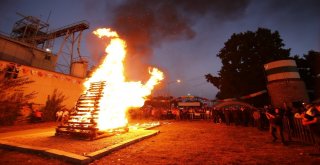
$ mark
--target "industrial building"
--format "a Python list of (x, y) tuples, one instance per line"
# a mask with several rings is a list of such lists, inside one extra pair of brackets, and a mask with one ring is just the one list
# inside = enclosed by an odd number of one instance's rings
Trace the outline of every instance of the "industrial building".
[[(30, 101), (32, 103), (41, 106), (45, 105), (48, 95), (51, 95), (55, 89), (62, 93), (68, 98), (63, 102), (67, 108), (72, 108), (83, 91), (82, 83), (87, 75), (88, 62), (81, 54), (79, 49), (81, 41), (82, 32), (89, 28), (89, 23), (85, 21), (82, 21), (75, 23), (53, 30), (49, 30), (49, 24), (33, 16), (25, 16), (18, 13), (21, 17), (13, 26), (11, 34), (0, 34), (0, 81), (4, 81), (7, 79), (14, 79), (20, 77), (26, 77), (33, 82), (25, 85), (22, 93), (27, 93), (36, 92), (36, 97)], [(54, 43), (59, 37), (63, 41), (58, 45)], [(62, 58), (66, 61), (63, 65), (62, 65), (57, 62)], [(53, 53), (54, 49), (56, 49), (57, 53)]]

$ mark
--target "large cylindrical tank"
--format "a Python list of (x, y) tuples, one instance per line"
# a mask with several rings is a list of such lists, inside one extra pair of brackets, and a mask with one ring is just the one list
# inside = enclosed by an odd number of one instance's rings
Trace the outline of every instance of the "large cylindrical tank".
[(80, 60), (72, 62), (71, 67), (71, 73), (69, 73), (73, 76), (82, 78), (86, 77), (87, 73), (88, 63), (88, 61), (83, 59), (80, 59)]
[(284, 103), (288, 106), (292, 106), (299, 102), (309, 102), (309, 98), (307, 94), (305, 83), (301, 80), (295, 60), (280, 60), (265, 64), (264, 66), (267, 79), (267, 87), (268, 91), (271, 101), (272, 105), (279, 107), (283, 107)]

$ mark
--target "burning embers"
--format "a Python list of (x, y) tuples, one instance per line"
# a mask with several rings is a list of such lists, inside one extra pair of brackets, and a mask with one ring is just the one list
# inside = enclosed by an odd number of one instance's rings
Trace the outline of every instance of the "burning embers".
[(110, 31), (110, 29), (99, 29), (93, 32), (100, 38), (105, 37), (111, 38), (110, 43), (105, 50), (107, 54), (102, 63), (89, 79), (84, 84), (86, 91), (79, 99), (76, 106), (76, 114), (70, 116), (70, 118), (65, 126), (59, 126), (56, 131), (56, 134), (68, 133), (83, 134), (90, 137), (90, 139), (94, 139), (102, 132), (110, 132), (110, 130), (118, 130), (123, 127), (125, 131), (128, 131), (127, 127), (128, 121), (126, 117), (126, 111), (131, 107), (139, 107), (143, 106), (146, 96), (150, 95), (152, 90), (156, 84), (163, 79), (163, 73), (156, 68), (152, 68), (149, 72), (151, 76), (148, 81), (144, 84), (140, 82), (125, 82), (123, 62), (126, 54), (125, 45), (125, 41), (119, 38), (116, 32)]

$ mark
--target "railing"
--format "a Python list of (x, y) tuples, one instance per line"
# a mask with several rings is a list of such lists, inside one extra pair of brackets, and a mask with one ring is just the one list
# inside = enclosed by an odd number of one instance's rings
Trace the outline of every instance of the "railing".
[(292, 137), (293, 138), (296, 140), (305, 144), (311, 144), (313, 145), (320, 142), (316, 142), (314, 135), (314, 134), (310, 128), (311, 127), (302, 125), (302, 118), (289, 118), (285, 117), (283, 120), (284, 125), (283, 125), (285, 133), (287, 133), (290, 141)]

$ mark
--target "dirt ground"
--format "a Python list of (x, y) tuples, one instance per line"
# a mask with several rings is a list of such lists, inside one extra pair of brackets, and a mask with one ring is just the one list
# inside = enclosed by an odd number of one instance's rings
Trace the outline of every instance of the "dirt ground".
[[(320, 164), (320, 159), (319, 152), (312, 146), (303, 145), (296, 142), (290, 142), (286, 147), (279, 142), (271, 143), (271, 136), (266, 131), (260, 131), (255, 128), (238, 126), (227, 126), (223, 124), (216, 124), (206, 121), (165, 121), (160, 127), (156, 127), (155, 130), (160, 130), (159, 134), (124, 148), (91, 163), (93, 165), (118, 164), (210, 164)], [(0, 149), (0, 164), (68, 164), (60, 160), (48, 158), (38, 155)], [(22, 126), (18, 127), (0, 128), (0, 132), (5, 132), (19, 129), (23, 130)], [(41, 125), (35, 125), (31, 128), (39, 128), (47, 126), (45, 123)], [(52, 126), (52, 122), (47, 124)]]

